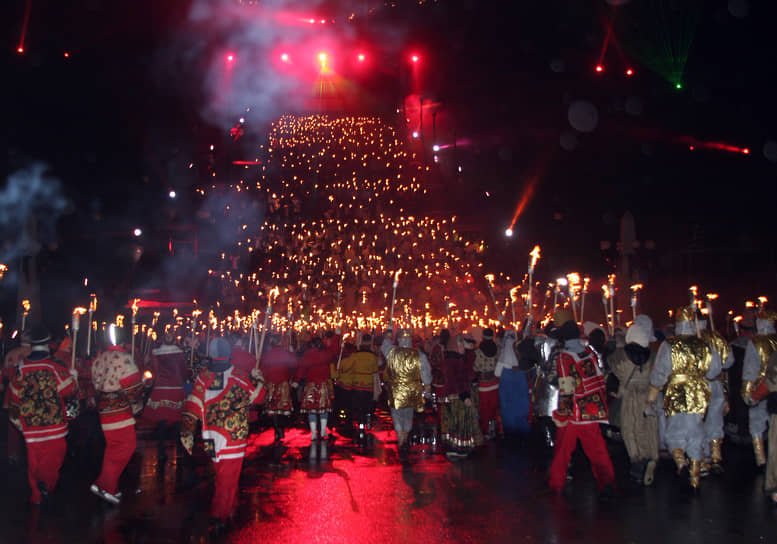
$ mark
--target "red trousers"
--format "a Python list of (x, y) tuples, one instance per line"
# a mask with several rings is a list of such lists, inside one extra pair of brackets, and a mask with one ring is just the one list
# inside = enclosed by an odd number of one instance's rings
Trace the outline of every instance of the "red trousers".
[(38, 505), (41, 501), (41, 493), (38, 487), (39, 482), (44, 483), (49, 493), (53, 492), (57, 483), (60, 469), (63, 463), (67, 448), (66, 439), (64, 437), (38, 442), (27, 442), (28, 470), (28, 477), (31, 490), (31, 502)]
[(8, 458), (19, 461), (23, 453), (23, 437), (21, 432), (9, 421), (8, 423), (7, 436), (7, 448)]
[(598, 424), (593, 423), (585, 424), (574, 424), (570, 423), (563, 427), (558, 429), (557, 437), (553, 460), (550, 469), (549, 484), (552, 489), (558, 491), (562, 490), (566, 482), (566, 474), (570, 458), (576, 447), (577, 442), (579, 439), (584, 452), (590, 461), (599, 490), (603, 489), (606, 485), (614, 483), (614, 469)]
[(488, 435), (489, 431), (489, 421), (494, 420), (498, 426), (499, 394), (498, 387), (499, 381), (496, 379), (490, 382), (481, 382), (479, 385), (479, 415), (481, 428), (484, 435)]
[(95, 482), (97, 486), (111, 494), (117, 494), (119, 478), (126, 467), (136, 448), (137, 441), (134, 424), (120, 429), (110, 430), (103, 430), (106, 442), (102, 468), (101, 472), (98, 478)]
[(211, 508), (211, 516), (225, 521), (231, 515), (234, 505), (238, 489), (238, 483), (243, 461), (243, 457), (236, 459), (224, 459), (214, 464), (215, 472), (215, 488)]

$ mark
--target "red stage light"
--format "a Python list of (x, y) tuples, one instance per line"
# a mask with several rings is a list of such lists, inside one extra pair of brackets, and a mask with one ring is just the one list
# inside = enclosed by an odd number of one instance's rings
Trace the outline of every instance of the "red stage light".
[(318, 59), (322, 67), (325, 67), (327, 63), (327, 54), (323, 52), (318, 54)]
[(363, 62), (365, 59), (365, 55), (363, 54), (359, 54), (358, 57), (357, 56), (359, 62)]
[(308, 22), (311, 24), (314, 24), (315, 22), (315, 20), (311, 18)]
[(285, 62), (289, 62), (289, 55), (286, 53), (282, 53), (280, 59), (281, 57), (281, 61), (285, 63)]
[(417, 55), (412, 55), (411, 60), (413, 61), (411, 62), (417, 63), (419, 60), (419, 56)]
[(627, 76), (632, 76), (634, 73), (633, 69), (629, 68), (625, 72)]
[(69, 58), (70, 55), (69, 52), (65, 52), (64, 55), (65, 58)]
[(231, 63), (234, 59), (234, 55), (230, 54), (226, 57), (226, 60)]
[(20, 47), (17, 48), (17, 52), (21, 54), (24, 53), (24, 48), (20, 46)]
[(325, 24), (326, 22), (326, 21), (322, 19), (321, 21), (320, 19), (320, 23), (322, 24)]
[(693, 151), (695, 148), (695, 146), (691, 145), (689, 146), (689, 150)]
[(744, 148), (742, 151), (743, 154), (749, 154), (750, 152), (749, 148)]
[(599, 64), (597, 64), (595, 68), (595, 70), (597, 73), (601, 73), (605, 70), (604, 69), (603, 65)]

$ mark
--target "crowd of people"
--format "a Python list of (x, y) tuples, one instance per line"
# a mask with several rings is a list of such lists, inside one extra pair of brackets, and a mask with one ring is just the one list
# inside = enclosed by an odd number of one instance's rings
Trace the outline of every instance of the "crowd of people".
[[(287, 427), (308, 421), (311, 448), (333, 436), (332, 411), (347, 413), (348, 428), (339, 434), (365, 445), (375, 410), (388, 410), (393, 421), (398, 459), (407, 464), (419, 421), (432, 421), (436, 438), (452, 463), (468, 456), (487, 440), (535, 434), (546, 436), (553, 451), (547, 477), (550, 488), (560, 493), (568, 484), (568, 465), (579, 442), (589, 461), (603, 497), (613, 494), (616, 476), (602, 429), (617, 424), (630, 461), (629, 478), (651, 486), (662, 449), (691, 487), (699, 490), (703, 477), (723, 471), (724, 418), (734, 396), (740, 396), (749, 408), (749, 427), (756, 466), (766, 466), (766, 493), (777, 503), (777, 427), (772, 420), (777, 412), (777, 314), (764, 310), (733, 339), (724, 338), (693, 305), (677, 309), (671, 330), (656, 329), (648, 316), (642, 315), (608, 339), (600, 326), (578, 323), (563, 309), (542, 329), (520, 331), (483, 329), (479, 343), (468, 333), (445, 330), (425, 339), (408, 329), (387, 330), (380, 334), (360, 333), (350, 339), (336, 331), (307, 337), (269, 332), (265, 347), (257, 355), (242, 336), (213, 337), (201, 353), (187, 353), (170, 327), (160, 333), (159, 342), (143, 360), (135, 361), (122, 328), (111, 324), (100, 352), (91, 359), (73, 356), (70, 338), (55, 344), (43, 325), (30, 326), (4, 360), (4, 404), (9, 420), (8, 460), (18, 462), (25, 445), (31, 503), (44, 505), (56, 487), (67, 448), (68, 427), (91, 409), (96, 410), (105, 444), (101, 470), (90, 491), (114, 506), (123, 500), (117, 484), (136, 448), (136, 417), (154, 425), (160, 448), (160, 463), (166, 463), (165, 444), (173, 434), (183, 450), (207, 455), (213, 462), (216, 480), (211, 512), (214, 525), (223, 526), (233, 509), (252, 422), (262, 412), (275, 432), (275, 444), (283, 444)], [(741, 365), (741, 392), (730, 388), (726, 371)]]

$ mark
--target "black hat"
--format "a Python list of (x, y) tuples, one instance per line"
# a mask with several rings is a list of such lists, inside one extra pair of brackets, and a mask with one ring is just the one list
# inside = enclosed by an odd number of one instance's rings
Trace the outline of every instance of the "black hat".
[(32, 326), (30, 332), (30, 336), (31, 352), (29, 358), (33, 360), (39, 360), (48, 357), (49, 353), (49, 342), (51, 341), (51, 337), (49, 331), (41, 322)]
[(559, 329), (560, 338), (565, 341), (581, 337), (580, 336), (580, 331), (578, 325), (574, 321), (570, 320), (564, 323)]
[(485, 328), (482, 332), (482, 336), (484, 340), (493, 340), (494, 336), (494, 331), (490, 328)]

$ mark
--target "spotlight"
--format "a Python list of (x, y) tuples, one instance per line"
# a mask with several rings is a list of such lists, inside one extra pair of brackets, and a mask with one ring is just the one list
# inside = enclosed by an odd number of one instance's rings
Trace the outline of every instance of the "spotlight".
[(142, 230), (139, 228), (135, 228), (133, 232), (134, 236), (139, 237), (142, 235)]
[(23, 54), (24, 52), (24, 48), (20, 46), (20, 47), (17, 48), (17, 52), (20, 54)]
[(415, 140), (416, 139), (419, 137), (419, 133), (417, 131), (413, 131), (412, 136)]
[(603, 73), (604, 71), (604, 66), (601, 64), (597, 64), (595, 68), (595, 71), (598, 73)]
[(625, 73), (627, 77), (628, 76), (632, 76), (634, 74), (634, 70), (632, 68), (628, 68)]
[(433, 146), (433, 151), (435, 152), (439, 152), (440, 148), (440, 146), (436, 144), (434, 145)]
[(743, 154), (750, 154), (750, 152), (749, 148), (744, 148), (742, 151)]
[(244, 122), (245, 124), (245, 118), (241, 117), (240, 119), (239, 117), (239, 123), (243, 124)]
[(514, 232), (512, 228), (507, 228), (505, 231), (505, 235), (508, 237), (512, 237)]
[(412, 55), (411, 58), (411, 60), (413, 63), (417, 63), (419, 60), (419, 56), (417, 55)]
[(226, 60), (230, 63), (232, 63), (234, 60), (234, 56), (233, 54), (229, 54), (228, 56), (227, 54)]
[(282, 62), (286, 63), (289, 62), (289, 56), (287, 53), (283, 53), (280, 57)]
[(358, 54), (358, 56), (357, 57), (359, 62), (364, 62), (365, 58), (365, 55), (363, 54)]
[(175, 199), (177, 195), (175, 191), (174, 190), (170, 190), (168, 194), (168, 195), (170, 199)]

